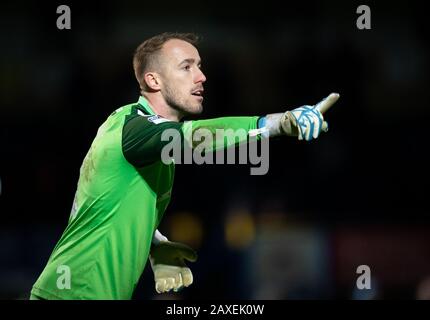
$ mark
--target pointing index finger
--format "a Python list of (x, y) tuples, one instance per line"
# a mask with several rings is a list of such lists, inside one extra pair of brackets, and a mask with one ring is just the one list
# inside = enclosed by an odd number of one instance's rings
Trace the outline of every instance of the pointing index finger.
[(323, 114), (339, 99), (340, 95), (337, 93), (331, 93), (331, 94), (316, 105), (315, 108), (316, 108)]

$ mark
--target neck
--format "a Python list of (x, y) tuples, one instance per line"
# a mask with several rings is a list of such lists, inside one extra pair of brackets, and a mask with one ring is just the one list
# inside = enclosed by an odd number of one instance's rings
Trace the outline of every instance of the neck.
[(179, 122), (182, 118), (184, 116), (183, 113), (169, 106), (159, 92), (152, 93), (150, 92), (144, 92), (142, 95), (148, 102), (153, 111), (157, 114), (167, 119), (172, 121)]

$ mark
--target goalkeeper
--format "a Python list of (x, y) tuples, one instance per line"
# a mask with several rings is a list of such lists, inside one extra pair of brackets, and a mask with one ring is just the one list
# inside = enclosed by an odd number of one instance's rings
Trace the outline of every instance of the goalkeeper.
[[(149, 258), (154, 275), (156, 291), (160, 293), (189, 286), (193, 281), (193, 276), (185, 261), (195, 261), (197, 256), (194, 250), (183, 244), (171, 242), (157, 230), (171, 196), (175, 168), (174, 163), (166, 164), (161, 160), (161, 150), (168, 142), (160, 138), (165, 129), (177, 129), (181, 134), (181, 140), (196, 130), (204, 128), (213, 132), (217, 129), (243, 129), (259, 138), (285, 135), (308, 141), (317, 138), (321, 131), (328, 130), (321, 114), (337, 100), (338, 95), (333, 94), (316, 106), (304, 106), (284, 113), (245, 117), (230, 117), (184, 122), (180, 122), (184, 116), (202, 113), (202, 107), (205, 77), (201, 70), (200, 57), (196, 48), (197, 38), (194, 34), (164, 33), (146, 40), (136, 49), (133, 59), (133, 67), (142, 92), (138, 102), (123, 106), (113, 112), (101, 126), (82, 164), (76, 192), (68, 224), (41, 274), (32, 288), (30, 299), (131, 299), (135, 288)], [(241, 141), (225, 142), (224, 148), (246, 141), (244, 137)], [(190, 141), (180, 141), (182, 146)]]

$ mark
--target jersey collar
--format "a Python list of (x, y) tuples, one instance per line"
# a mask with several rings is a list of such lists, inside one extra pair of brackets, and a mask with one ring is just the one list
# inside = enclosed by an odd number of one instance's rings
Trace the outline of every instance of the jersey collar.
[(149, 105), (148, 101), (142, 96), (140, 96), (138, 102), (139, 106), (147, 113), (151, 115), (155, 115), (155, 114)]

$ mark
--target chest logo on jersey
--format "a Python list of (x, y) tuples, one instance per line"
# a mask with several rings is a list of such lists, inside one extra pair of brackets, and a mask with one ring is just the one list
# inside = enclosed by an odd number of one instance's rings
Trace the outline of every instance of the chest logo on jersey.
[(148, 117), (148, 121), (153, 122), (155, 124), (157, 124), (165, 122), (169, 122), (170, 120), (163, 118), (158, 115), (156, 115)]
[(163, 118), (162, 117), (158, 115), (153, 115), (151, 116), (144, 114), (141, 110), (137, 110), (138, 115), (145, 117), (147, 117), (147, 120), (155, 124), (158, 124), (164, 122), (169, 122), (170, 120)]

